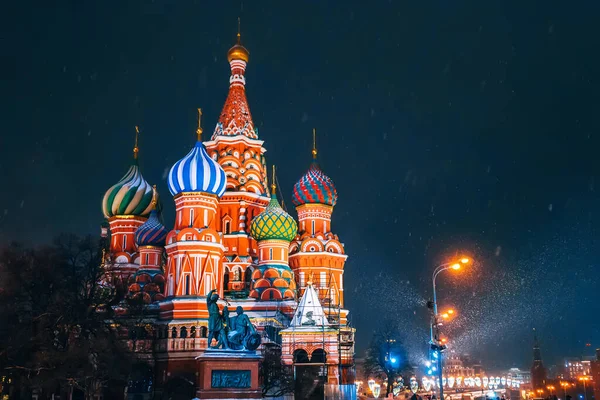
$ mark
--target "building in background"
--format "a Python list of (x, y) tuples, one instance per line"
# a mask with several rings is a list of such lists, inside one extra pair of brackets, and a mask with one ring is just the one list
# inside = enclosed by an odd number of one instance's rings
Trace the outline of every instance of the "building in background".
[(593, 380), (594, 394), (596, 399), (600, 399), (600, 347), (596, 351), (595, 360), (591, 361), (591, 375)]
[(590, 359), (578, 357), (571, 357), (569, 358), (565, 358), (563, 364), (564, 368), (563, 379), (574, 380), (581, 376), (591, 375), (591, 368)]

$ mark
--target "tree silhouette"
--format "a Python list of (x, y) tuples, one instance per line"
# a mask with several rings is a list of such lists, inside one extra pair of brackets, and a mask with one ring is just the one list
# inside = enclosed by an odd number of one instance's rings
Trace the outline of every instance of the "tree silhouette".
[(98, 283), (103, 272), (100, 266), (102, 258), (101, 244), (89, 237), (83, 239), (73, 235), (61, 235), (50, 245), (31, 249), (18, 244), (12, 244), (0, 249), (0, 365), (0, 375), (12, 383), (4, 385), (4, 392), (9, 391), (12, 398), (31, 398), (31, 390), (36, 387), (46, 393), (60, 392), (68, 394), (77, 389), (87, 395), (98, 392), (111, 381), (126, 381), (131, 359), (105, 320), (109, 316), (100, 310), (111, 310), (106, 305), (111, 296), (105, 291), (99, 289)]

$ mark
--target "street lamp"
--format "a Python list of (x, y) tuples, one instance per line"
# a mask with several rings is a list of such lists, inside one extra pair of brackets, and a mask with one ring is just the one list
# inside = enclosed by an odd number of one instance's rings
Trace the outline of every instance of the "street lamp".
[[(460, 270), (463, 265), (468, 265), (471, 261), (469, 258), (463, 257), (455, 261), (439, 265), (434, 271), (432, 276), (433, 298), (432, 304), (428, 304), (433, 312), (430, 332), (431, 336), (430, 345), (431, 343), (431, 349), (438, 354), (437, 359), (438, 378), (440, 383), (440, 400), (444, 400), (443, 393), (443, 368), (442, 353), (446, 346), (441, 343), (439, 339), (439, 330), (438, 311), (436, 289), (436, 279), (441, 272), (452, 269), (453, 270)], [(433, 327), (435, 326), (436, 330), (436, 334), (434, 338)], [(449, 313), (444, 313), (448, 317)]]
[(590, 377), (588, 376), (583, 376), (579, 377), (579, 380), (583, 382), (584, 390), (584, 400), (587, 400), (586, 386), (586, 382), (590, 380)]

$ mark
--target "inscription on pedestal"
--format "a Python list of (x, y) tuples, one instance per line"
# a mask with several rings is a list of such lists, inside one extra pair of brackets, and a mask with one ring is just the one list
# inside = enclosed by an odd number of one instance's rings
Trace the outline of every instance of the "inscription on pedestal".
[(251, 370), (212, 370), (211, 381), (211, 388), (251, 388)]

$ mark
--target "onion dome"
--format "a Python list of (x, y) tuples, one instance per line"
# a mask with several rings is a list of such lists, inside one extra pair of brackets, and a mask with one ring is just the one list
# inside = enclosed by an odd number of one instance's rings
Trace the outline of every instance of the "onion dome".
[(153, 189), (154, 197), (152, 201), (152, 210), (147, 221), (142, 224), (136, 231), (134, 236), (137, 246), (150, 246), (161, 247), (165, 245), (166, 238), (168, 231), (160, 221), (158, 212), (156, 209), (156, 203), (157, 193), (155, 187)]
[(163, 290), (164, 291), (165, 278), (162, 272), (158, 270), (138, 270), (130, 279), (130, 284), (128, 288), (127, 298), (129, 302), (149, 304), (156, 301), (164, 300)]
[(138, 128), (136, 126), (136, 140), (134, 150), (134, 163), (123, 177), (105, 193), (102, 203), (103, 214), (107, 219), (116, 215), (122, 215), (145, 216), (149, 214), (151, 210), (152, 194), (152, 187), (142, 176), (137, 163), (137, 157), (139, 150), (137, 143)]
[(276, 187), (273, 183), (272, 188), (271, 200), (266, 209), (253, 219), (250, 229), (251, 236), (258, 241), (267, 240), (282, 240), (290, 242), (294, 239), (297, 233), (297, 223), (289, 214), (282, 209), (277, 199), (275, 192)]
[(197, 130), (197, 141), (195, 145), (185, 157), (175, 163), (168, 174), (168, 186), (172, 195), (187, 192), (202, 192), (216, 195), (221, 197), (225, 191), (227, 179), (225, 173), (220, 165), (208, 155), (204, 146), (201, 141), (202, 128), (200, 126), (201, 109), (198, 109), (199, 117), (199, 126)]
[(322, 172), (317, 163), (317, 152), (314, 138), (315, 132), (313, 129), (313, 148), (312, 153), (313, 157), (313, 161), (307, 173), (294, 185), (292, 199), (293, 204), (297, 206), (305, 204), (312, 204), (317, 203), (331, 206), (335, 206), (338, 196), (337, 191), (333, 182), (329, 177)]

